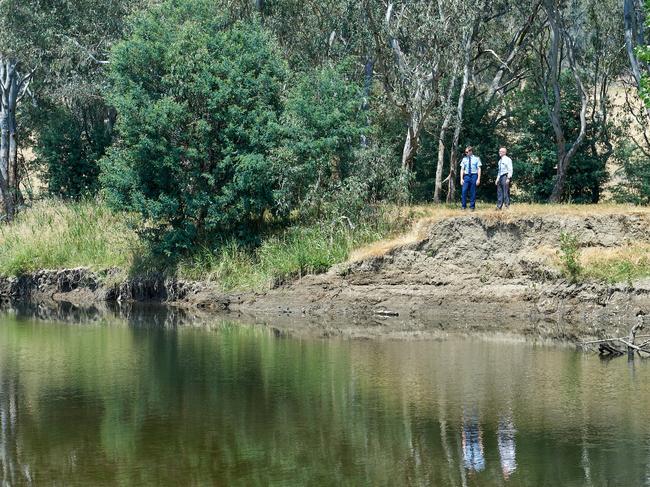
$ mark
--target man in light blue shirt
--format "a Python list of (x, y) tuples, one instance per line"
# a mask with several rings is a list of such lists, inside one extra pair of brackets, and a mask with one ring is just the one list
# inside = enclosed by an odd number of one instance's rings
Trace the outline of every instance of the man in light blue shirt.
[(465, 156), (462, 160), (460, 166), (460, 181), (462, 185), (462, 196), (461, 201), (463, 210), (467, 209), (467, 194), (469, 190), (470, 202), (470, 210), (475, 211), (476, 188), (480, 185), (481, 171), (482, 164), (479, 157), (473, 155), (473, 148), (469, 145), (465, 150)]
[(510, 205), (510, 183), (513, 173), (513, 167), (512, 160), (506, 155), (508, 150), (504, 147), (500, 147), (499, 152), (500, 158), (498, 164), (498, 174), (495, 183), (497, 187), (497, 209), (501, 210), (505, 203), (506, 210)]

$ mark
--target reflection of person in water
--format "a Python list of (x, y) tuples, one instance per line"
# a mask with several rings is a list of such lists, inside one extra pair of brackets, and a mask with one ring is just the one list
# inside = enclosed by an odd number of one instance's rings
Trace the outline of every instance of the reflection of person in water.
[(517, 466), (515, 455), (515, 435), (516, 431), (512, 419), (508, 416), (504, 416), (499, 421), (497, 432), (498, 449), (499, 451), (501, 467), (505, 479), (508, 479), (510, 475), (514, 472)]
[(483, 450), (482, 434), (478, 420), (477, 415), (472, 415), (469, 421), (463, 421), (462, 437), (463, 459), (465, 468), (474, 471), (482, 471), (485, 467), (485, 460)]

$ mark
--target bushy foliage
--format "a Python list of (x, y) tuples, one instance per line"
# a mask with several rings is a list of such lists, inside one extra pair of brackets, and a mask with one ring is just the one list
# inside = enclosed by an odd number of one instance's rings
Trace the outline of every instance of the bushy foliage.
[(572, 234), (563, 232), (560, 236), (560, 244), (559, 257), (566, 275), (569, 280), (576, 283), (582, 272), (582, 267), (580, 263), (580, 250), (577, 236)]
[(355, 162), (361, 150), (362, 138), (369, 134), (368, 122), (362, 110), (363, 94), (359, 85), (345, 78), (345, 64), (334, 67), (329, 66), (302, 74), (288, 94), (283, 119), (283, 143), (275, 152), (276, 163), (281, 174), (281, 183), (276, 195), (280, 208), (286, 213), (297, 207), (304, 213), (311, 213), (317, 216), (323, 211), (323, 206), (335, 199), (350, 177), (356, 175)]
[[(643, 72), (641, 77), (639, 89), (639, 95), (646, 107), (650, 107), (650, 77), (647, 72)], [(640, 62), (645, 63), (650, 62), (650, 45), (641, 45), (636, 48), (636, 54)], [(650, 11), (650, 2), (646, 0), (644, 2), (644, 9), (647, 15)]]
[(112, 54), (110, 101), (118, 110), (119, 141), (103, 161), (101, 178), (110, 206), (140, 212), (148, 220), (149, 236), (167, 254), (191, 249), (197, 242), (210, 242), (227, 236), (241, 241), (252, 238), (263, 221), (265, 211), (273, 206), (272, 192), (276, 178), (269, 153), (277, 144), (278, 122), (282, 109), (281, 89), (286, 77), (285, 65), (273, 41), (257, 23), (228, 22), (216, 3), (206, 0), (193, 0), (185, 2), (167, 1), (135, 18), (130, 36), (115, 47)]
[(400, 176), (400, 168), (390, 150), (380, 139), (381, 130), (375, 122), (376, 111), (368, 107), (365, 93), (355, 78), (355, 72), (351, 63), (342, 63), (335, 66), (327, 66), (302, 73), (288, 93), (282, 123), (283, 142), (274, 152), (281, 183), (275, 194), (278, 208), (282, 214), (298, 213), (303, 220), (323, 220), (328, 222), (344, 216), (352, 220), (362, 219), (373, 211), (372, 204), (381, 201), (406, 201), (407, 184)]
[(33, 129), (37, 135), (34, 148), (37, 156), (34, 163), (46, 183), (49, 193), (58, 197), (75, 200), (96, 194), (99, 189), (99, 166), (98, 161), (104, 154), (111, 141), (111, 132), (104, 119), (107, 109), (102, 103), (73, 109), (63, 106), (48, 106), (39, 110)]

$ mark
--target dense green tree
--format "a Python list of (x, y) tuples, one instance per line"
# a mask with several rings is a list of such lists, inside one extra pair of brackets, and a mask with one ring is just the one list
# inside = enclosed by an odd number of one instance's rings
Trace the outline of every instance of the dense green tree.
[(265, 211), (272, 208), (276, 177), (269, 152), (278, 145), (278, 122), (282, 109), (282, 89), (287, 70), (275, 44), (256, 22), (231, 22), (211, 0), (193, 0), (184, 2), (167, 1), (135, 17), (131, 35), (114, 48), (111, 59), (111, 87), (108, 99), (117, 109), (119, 140), (102, 163), (102, 180), (109, 203), (116, 208), (137, 211), (147, 218), (150, 235), (159, 246), (168, 253), (188, 250), (199, 241), (212, 241), (224, 238), (250, 239), (263, 222)]
[(42, 102), (36, 111), (37, 120), (33, 121), (31, 125), (36, 134), (36, 143), (34, 147), (36, 158), (32, 165), (41, 173), (42, 178), (47, 184), (48, 194), (66, 199), (78, 199), (95, 195), (99, 189), (99, 161), (112, 141), (110, 126), (104, 119), (109, 109), (99, 102), (76, 105), (73, 110), (64, 105), (54, 105), (50, 103)]
[(30, 133), (37, 158), (35, 166), (43, 180), (47, 182), (48, 192), (59, 197), (76, 199), (96, 193), (98, 187), (99, 161), (112, 141), (112, 130), (115, 119), (115, 110), (106, 104), (103, 93), (107, 85), (108, 57), (111, 46), (122, 36), (126, 28), (126, 18), (139, 8), (147, 4), (149, 0), (111, 0), (105, 1), (81, 0), (77, 2), (54, 2), (41, 8), (48, 21), (43, 26), (49, 40), (36, 73), (34, 84), (33, 103), (22, 112), (28, 112), (29, 120), (25, 127)]
[(312, 210), (318, 214), (322, 209), (323, 203), (336, 198), (339, 191), (351, 177), (358, 176), (356, 164), (362, 148), (362, 139), (370, 134), (367, 118), (368, 114), (362, 111), (363, 91), (360, 85), (346, 78), (346, 66), (341, 64), (335, 67), (328, 66), (302, 74), (288, 94), (283, 119), (284, 142), (276, 152), (278, 172), (282, 174), (280, 187), (277, 193), (278, 203), (287, 212), (294, 208), (300, 208), (305, 214)]

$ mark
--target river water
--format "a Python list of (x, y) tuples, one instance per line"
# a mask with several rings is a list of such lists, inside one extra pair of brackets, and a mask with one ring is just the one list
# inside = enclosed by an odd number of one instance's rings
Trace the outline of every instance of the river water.
[(650, 364), (621, 358), (606, 362), (568, 347), (492, 337), (453, 337), (416, 341), (291, 338), (268, 327), (215, 321), (209, 329), (185, 326), (165, 327), (143, 320), (136, 325), (115, 317), (74, 324), (0, 315), (0, 461), (4, 485), (174, 485), (345, 485), (524, 486), (650, 485)]

